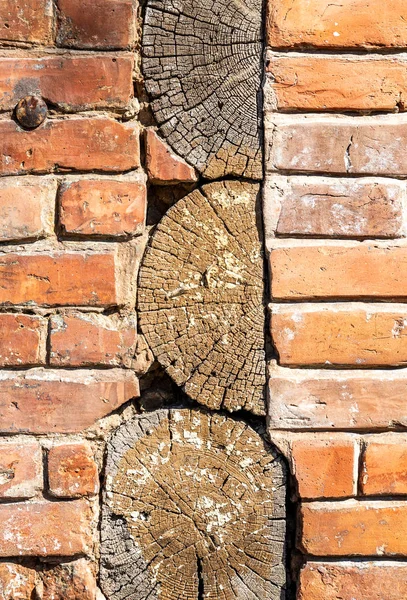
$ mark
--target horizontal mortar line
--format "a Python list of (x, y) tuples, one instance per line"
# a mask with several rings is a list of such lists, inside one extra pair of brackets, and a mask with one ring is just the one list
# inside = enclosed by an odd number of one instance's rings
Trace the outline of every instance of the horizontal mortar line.
[(279, 53), (286, 55), (295, 54), (293, 53), (304, 55), (304, 56), (317, 54), (323, 56), (327, 55), (348, 57), (348, 55), (353, 56), (361, 56), (368, 57), (375, 54), (379, 56), (390, 56), (407, 53), (407, 46), (395, 47), (382, 47), (360, 48), (352, 46), (345, 46), (341, 47), (337, 46), (333, 47), (325, 46), (304, 46), (292, 44), (290, 47), (270, 46), (266, 44), (265, 49), (270, 52)]

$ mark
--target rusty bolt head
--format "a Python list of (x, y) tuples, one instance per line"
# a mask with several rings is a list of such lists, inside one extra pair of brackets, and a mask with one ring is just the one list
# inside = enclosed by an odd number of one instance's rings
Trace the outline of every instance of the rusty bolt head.
[(48, 109), (44, 100), (38, 96), (28, 96), (19, 101), (16, 107), (15, 113), (18, 121), (21, 126), (27, 129), (32, 129), (36, 128), (42, 124), (46, 118), (48, 113)]

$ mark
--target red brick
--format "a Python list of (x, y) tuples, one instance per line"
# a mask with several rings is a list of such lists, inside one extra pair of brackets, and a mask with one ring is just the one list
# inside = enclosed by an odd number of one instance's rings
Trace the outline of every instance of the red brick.
[(59, 11), (57, 41), (58, 45), (75, 48), (105, 49), (110, 48), (126, 48), (134, 43), (134, 9), (132, 0), (58, 0), (58, 7)]
[(393, 56), (386, 57), (346, 56), (278, 55), (270, 53), (267, 70), (269, 74), (268, 79), (269, 85), (266, 95), (274, 104), (277, 109), (282, 111), (295, 110), (323, 111), (327, 110), (348, 111), (386, 111), (405, 110), (404, 105), (407, 99), (407, 78), (405, 61)]
[(341, 436), (328, 438), (319, 434), (319, 438), (306, 436), (291, 443), (291, 455), (293, 472), (297, 483), (299, 496), (304, 499), (331, 498), (349, 497), (356, 494), (355, 462), (356, 456), (355, 442), (350, 439), (345, 439)]
[(65, 314), (52, 317), (50, 338), (51, 350), (50, 359), (52, 365), (61, 366), (86, 366), (96, 364), (111, 366), (131, 366), (131, 361), (134, 356), (137, 337), (136, 322), (135, 318), (111, 317), (102, 315), (86, 313)]
[(407, 136), (407, 123), (405, 115), (395, 115), (372, 117), (349, 118), (344, 116), (308, 116), (268, 115), (266, 137), (268, 148), (266, 152), (266, 170), (271, 171), (280, 170), (284, 171), (326, 173), (340, 174), (344, 173), (403, 176), (407, 175), (407, 155), (404, 151), (404, 141)]
[(338, 366), (404, 366), (407, 362), (407, 339), (405, 330), (407, 326), (406, 305), (379, 305), (351, 303), (322, 305), (315, 304), (295, 305), (274, 305), (272, 309), (271, 327), (273, 339), (281, 365), (296, 366), (312, 365), (317, 366), (333, 365)]
[(51, 103), (69, 111), (83, 109), (110, 108), (108, 107), (123, 108), (129, 103), (133, 89), (132, 78), (133, 64), (134, 60), (132, 55), (117, 55), (113, 58), (104, 54), (89, 56), (72, 56), (54, 55), (37, 58), (22, 56), (14, 58), (0, 58), (0, 110), (12, 110), (22, 97), (38, 94)]
[(347, 371), (330, 371), (306, 369), (290, 369), (273, 367), (270, 371), (269, 388), (269, 425), (272, 429), (319, 429), (378, 430), (399, 427), (407, 427), (407, 408), (405, 400), (407, 392), (407, 370)]
[(193, 182), (197, 181), (197, 176), (194, 168), (173, 152), (171, 148), (157, 134), (153, 129), (146, 130), (146, 166), (149, 179), (152, 184), (165, 185), (183, 182)]
[(53, 11), (52, 4), (47, 0), (32, 0), (20, 2), (16, 0), (0, 0), (0, 41), (15, 41), (33, 43), (41, 43), (45, 44), (50, 42), (52, 38), (53, 16)]
[(0, 181), (0, 241), (7, 241), (33, 239), (45, 237), (53, 233), (56, 190), (56, 184), (54, 180), (23, 177), (21, 178), (6, 178)]
[(362, 493), (366, 495), (397, 495), (395, 494), (407, 495), (407, 439), (404, 435), (393, 434), (389, 440), (389, 436), (381, 436), (374, 441), (368, 438), (366, 442), (363, 458), (361, 477), (361, 485)]
[(389, 246), (369, 243), (355, 246), (345, 245), (322, 245), (286, 247), (272, 251), (270, 259), (272, 278), (272, 295), (275, 300), (286, 299), (296, 300), (317, 299), (339, 299), (366, 298), (403, 299), (407, 297), (407, 247)]
[(2, 313), (0, 316), (0, 366), (21, 366), (45, 364), (46, 352), (47, 322), (45, 318), (38, 317), (20, 314), (6, 314)]
[(0, 497), (4, 499), (21, 499), (34, 497), (42, 488), (42, 450), (38, 443), (34, 442), (26, 443), (17, 443), (5, 442), (0, 444)]
[(407, 503), (385, 501), (360, 502), (353, 500), (343, 502), (331, 503), (318, 502), (302, 504), (300, 512), (301, 516), (302, 534), (299, 539), (300, 547), (308, 554), (318, 556), (391, 556), (396, 555), (407, 556)]
[(82, 253), (60, 253), (56, 252), (51, 254), (20, 254), (8, 253), (0, 254), (0, 276), (2, 283), (0, 290), (0, 303), (9, 304), (70, 305), (99, 306), (108, 306), (116, 304), (118, 300), (115, 283), (115, 257), (113, 253), (86, 254)]
[(66, 444), (55, 446), (49, 449), (48, 458), (48, 472), (49, 490), (52, 495), (57, 497), (74, 498), (86, 496), (91, 496), (97, 494), (99, 490), (98, 470), (94, 460), (92, 451), (89, 445), (84, 443), (78, 443), (76, 444)]
[(114, 120), (103, 117), (93, 119), (73, 117), (65, 120), (51, 119), (34, 131), (24, 131), (13, 121), (4, 120), (0, 122), (0, 150), (2, 158), (0, 169), (0, 175), (9, 175), (31, 173), (43, 173), (55, 171), (68, 171), (72, 170), (117, 172), (133, 169), (139, 166), (139, 138), (137, 126), (122, 124)]
[(88, 371), (82, 370), (74, 371), (33, 369), (26, 372), (1, 372), (0, 377), (0, 433), (76, 433), (91, 427), (99, 419), (104, 417), (131, 399), (139, 396), (138, 382), (134, 374), (130, 371), (115, 369), (107, 371)]
[(407, 19), (407, 8), (404, 0), (349, 0), (345, 3), (333, 3), (329, 0), (309, 0), (305, 3), (301, 0), (279, 0), (279, 2), (267, 2), (267, 39), (268, 45), (278, 47), (289, 47), (301, 45), (323, 47), (380, 47), (384, 46), (405, 48), (407, 44), (407, 34), (404, 24)]
[(308, 562), (301, 572), (298, 600), (384, 600), (401, 600), (405, 597), (407, 586), (407, 567), (404, 563), (392, 562), (330, 563), (316, 563)]
[(83, 180), (65, 183), (60, 190), (60, 221), (65, 233), (88, 236), (128, 236), (142, 233), (144, 229), (146, 213), (146, 184), (140, 181), (119, 181), (102, 179), (104, 180)]
[(30, 569), (18, 564), (3, 562), (0, 565), (0, 600), (32, 600), (36, 596), (35, 591), (36, 585), (39, 578), (34, 570)]
[(298, 237), (376, 238), (400, 237), (403, 233), (403, 204), (405, 200), (405, 184), (401, 182), (375, 178), (347, 179), (316, 177), (293, 177), (269, 176), (264, 189), (265, 203), (264, 208), (267, 236)]
[(25, 556), (67, 556), (90, 553), (92, 545), (92, 514), (88, 503), (84, 500), (66, 502), (52, 502), (0, 504), (0, 525), (2, 533), (0, 540), (0, 557)]
[(96, 600), (97, 590), (94, 569), (84, 558), (79, 560), (46, 569), (43, 574), (43, 591), (42, 600)]

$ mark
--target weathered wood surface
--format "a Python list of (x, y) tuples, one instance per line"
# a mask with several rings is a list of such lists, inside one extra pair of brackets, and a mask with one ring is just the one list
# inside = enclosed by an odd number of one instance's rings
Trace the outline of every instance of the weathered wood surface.
[(155, 356), (173, 379), (191, 398), (213, 409), (223, 408), (230, 411), (244, 409), (260, 415), (265, 414), (265, 392), (266, 376), (264, 330), (265, 324), (263, 260), (259, 185), (235, 181), (223, 181), (204, 186), (201, 191), (196, 190), (175, 204), (166, 214), (157, 228), (144, 258), (140, 274), (138, 310), (140, 325)]
[(284, 597), (285, 571), (283, 558), (285, 537), (285, 471), (280, 459), (259, 433), (243, 422), (217, 414), (209, 414), (204, 411), (180, 409), (145, 414), (121, 426), (108, 444), (107, 477), (102, 520), (101, 583), (104, 592), (109, 600), (278, 600)]
[(143, 31), (143, 67), (147, 89), (152, 97), (152, 108), (163, 136), (177, 152), (209, 179), (215, 179), (226, 175), (243, 176), (254, 179), (262, 179), (261, 85), (262, 73), (262, 0), (148, 0)]

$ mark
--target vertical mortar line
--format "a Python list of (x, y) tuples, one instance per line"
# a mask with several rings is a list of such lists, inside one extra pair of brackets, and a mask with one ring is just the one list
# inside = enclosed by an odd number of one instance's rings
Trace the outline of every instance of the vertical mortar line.
[(358, 464), (357, 462), (358, 476), (356, 482), (356, 495), (359, 496), (364, 497), (363, 490), (363, 479), (365, 460), (366, 457), (367, 441), (361, 437), (360, 442), (360, 450)]

